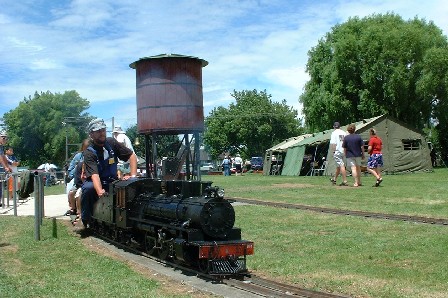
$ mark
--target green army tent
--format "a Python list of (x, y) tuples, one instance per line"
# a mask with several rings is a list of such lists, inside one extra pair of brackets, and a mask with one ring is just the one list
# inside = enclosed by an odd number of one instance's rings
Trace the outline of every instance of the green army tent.
[[(432, 171), (432, 166), (430, 156), (430, 150), (424, 136), (418, 131), (401, 122), (386, 115), (382, 115), (377, 117), (367, 119), (354, 123), (356, 127), (356, 133), (361, 135), (365, 143), (365, 149), (367, 152), (367, 146), (369, 139), (369, 132), (370, 128), (376, 128), (378, 136), (382, 139), (383, 145), (383, 159), (384, 163), (383, 172), (386, 174), (402, 173), (420, 171)], [(313, 169), (324, 167), (323, 174), (330, 176), (334, 174), (336, 168), (329, 150), (329, 142), (333, 128), (322, 132), (303, 136), (300, 141), (292, 144), (287, 148), (283, 148), (281, 153), (282, 159), (281, 175), (310, 175), (314, 173)], [(266, 151), (265, 161), (279, 153), (274, 146)], [(271, 164), (265, 162), (264, 174), (268, 174), (272, 172), (269, 168)], [(368, 154), (366, 153), (366, 158), (363, 163), (364, 168), (366, 165)], [(341, 129), (346, 130), (348, 125), (341, 127)]]

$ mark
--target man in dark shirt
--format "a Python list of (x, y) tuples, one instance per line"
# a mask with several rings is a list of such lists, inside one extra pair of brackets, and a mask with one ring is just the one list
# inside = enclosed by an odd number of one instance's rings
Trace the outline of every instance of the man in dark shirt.
[(361, 160), (364, 160), (364, 143), (360, 135), (356, 134), (355, 133), (356, 128), (354, 124), (350, 124), (347, 128), (348, 134), (344, 139), (342, 145), (346, 157), (347, 165), (351, 167), (352, 175), (355, 179), (354, 186), (355, 187), (361, 186)]
[(118, 143), (113, 137), (106, 137), (106, 126), (103, 120), (98, 118), (93, 120), (89, 123), (88, 130), (92, 143), (84, 152), (84, 182), (82, 186), (81, 210), (81, 216), (84, 226), (88, 227), (95, 205), (99, 198), (107, 194), (111, 182), (118, 179), (117, 174), (117, 167), (118, 159), (130, 162), (130, 176), (123, 177), (123, 181), (136, 176), (137, 172), (137, 157), (132, 151), (122, 144)]

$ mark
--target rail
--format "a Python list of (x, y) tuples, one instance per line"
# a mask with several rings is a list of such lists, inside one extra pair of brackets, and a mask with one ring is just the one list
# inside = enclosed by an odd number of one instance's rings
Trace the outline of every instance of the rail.
[[(1, 209), (11, 208), (11, 204), (10, 199), (12, 199), (13, 216), (17, 216), (17, 208), (19, 203), (19, 199), (18, 191), (20, 183), (20, 173), (0, 173), (0, 187), (1, 191), (0, 196)], [(46, 173), (39, 172), (35, 171), (30, 173), (33, 177), (34, 181), (34, 190), (33, 195), (34, 199), (34, 213), (35, 217), (34, 226), (34, 236), (35, 240), (40, 240), (40, 228), (43, 222), (43, 218), (45, 214), (44, 207), (44, 177)], [(55, 219), (53, 219), (53, 224), (55, 227)], [(10, 185), (12, 184), (11, 193), (10, 190)], [(56, 230), (53, 226), (53, 231)], [(56, 234), (53, 232), (53, 237)]]

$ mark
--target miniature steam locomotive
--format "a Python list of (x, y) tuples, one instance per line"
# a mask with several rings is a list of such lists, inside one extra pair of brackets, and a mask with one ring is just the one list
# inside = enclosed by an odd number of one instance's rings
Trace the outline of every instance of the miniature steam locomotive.
[(224, 191), (217, 187), (213, 187), (211, 182), (199, 181), (169, 180), (162, 180), (147, 178), (132, 178), (114, 182), (110, 187), (109, 195), (101, 197), (95, 207), (90, 227), (101, 235), (126, 244), (136, 243), (142, 250), (161, 259), (170, 259), (197, 268), (206, 274), (223, 276), (247, 274), (246, 261), (246, 256), (254, 254), (254, 242), (241, 240), (241, 229), (234, 227), (235, 215), (233, 207), (228, 200), (224, 199)]

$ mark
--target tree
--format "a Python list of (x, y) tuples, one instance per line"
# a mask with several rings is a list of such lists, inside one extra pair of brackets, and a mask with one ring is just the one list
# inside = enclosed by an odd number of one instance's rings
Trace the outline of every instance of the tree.
[[(29, 97), (20, 102), (18, 107), (5, 114), (3, 118), (8, 131), (9, 140), (9, 144), (13, 146), (15, 153), (23, 161), (22, 164), (34, 168), (45, 161), (49, 160), (58, 165), (62, 166), (65, 162), (66, 136), (70, 144), (79, 143), (87, 136), (86, 128), (90, 118), (88, 114), (82, 112), (89, 108), (89, 101), (80, 97), (76, 91), (67, 91), (62, 94), (58, 93), (54, 94), (48, 91), (47, 92), (35, 93), (33, 98)], [(64, 127), (63, 122), (66, 117), (80, 117), (80, 122), (76, 123), (67, 123)]]
[[(352, 122), (386, 113), (419, 129), (429, 125), (431, 118), (447, 117), (447, 103), (448, 45), (446, 37), (442, 35), (442, 31), (431, 22), (417, 19), (406, 21), (393, 13), (383, 15), (374, 15), (360, 19), (356, 17), (350, 19), (345, 23), (336, 26), (310, 50), (307, 68), (310, 78), (300, 99), (306, 124), (311, 131), (318, 131), (331, 128), (333, 121)], [(442, 121), (446, 127), (446, 121)]]
[(232, 154), (241, 153), (244, 158), (248, 158), (252, 156), (263, 156), (266, 149), (290, 137), (300, 134), (301, 128), (299, 119), (297, 118), (298, 112), (287, 105), (285, 99), (280, 103), (271, 101), (271, 96), (264, 91), (260, 92), (256, 90), (244, 90), (239, 92), (235, 91), (230, 95), (235, 99), (235, 103), (231, 103), (227, 109), (221, 106), (213, 109), (210, 116), (206, 117), (205, 122), (204, 142), (208, 150), (213, 158), (217, 158), (221, 153), (228, 152)]

